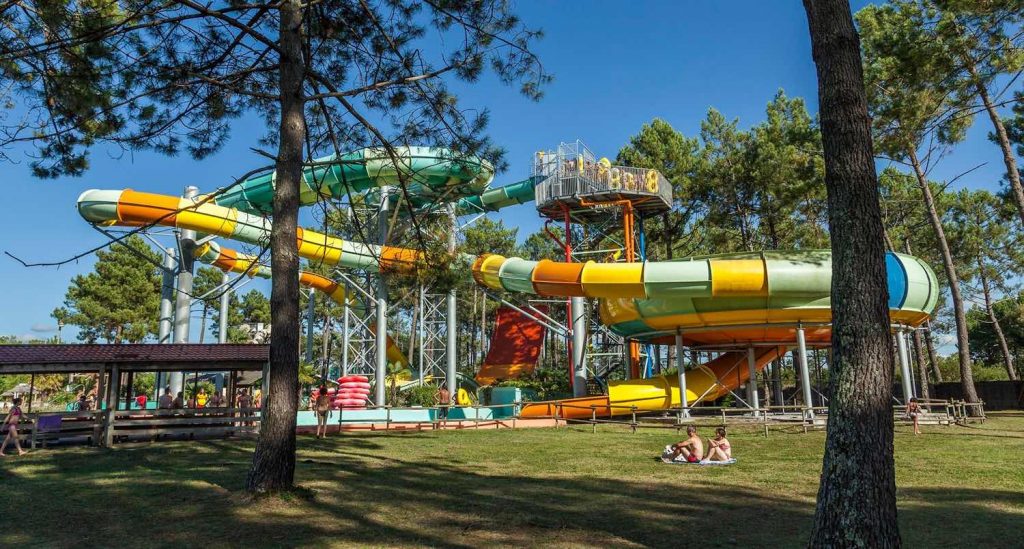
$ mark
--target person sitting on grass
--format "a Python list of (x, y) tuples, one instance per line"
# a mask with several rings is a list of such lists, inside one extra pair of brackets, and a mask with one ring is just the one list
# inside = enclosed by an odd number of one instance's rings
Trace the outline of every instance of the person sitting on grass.
[(726, 437), (726, 430), (723, 426), (716, 428), (716, 435), (714, 439), (708, 439), (709, 450), (705, 461), (727, 461), (732, 458), (731, 445), (729, 441)]
[(691, 425), (687, 427), (687, 432), (688, 438), (671, 446), (671, 455), (665, 458), (664, 461), (669, 462), (673, 461), (680, 456), (684, 456), (687, 463), (698, 463), (704, 458), (704, 446), (699, 436), (698, 436), (696, 427)]
[(907, 417), (913, 421), (914, 435), (920, 435), (919, 422), (919, 417), (921, 414), (921, 408), (916, 398), (911, 398), (907, 404), (905, 413)]
[(5, 437), (1, 446), (0, 444), (0, 457), (7, 455), (3, 452), (12, 439), (16, 448), (19, 456), (28, 453), (21, 448), (17, 426), (22, 418), (22, 411), (20, 407), (22, 400), (20, 397), (13, 400), (13, 405), (4, 419), (2, 426)]

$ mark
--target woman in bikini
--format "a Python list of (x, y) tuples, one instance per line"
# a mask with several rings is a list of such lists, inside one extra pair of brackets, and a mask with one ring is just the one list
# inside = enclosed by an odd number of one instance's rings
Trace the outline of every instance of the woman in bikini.
[(906, 416), (913, 420), (914, 434), (916, 435), (920, 435), (919, 422), (919, 417), (921, 414), (921, 408), (916, 398), (911, 398), (908, 403), (906, 409)]
[(726, 430), (723, 426), (716, 429), (716, 438), (708, 440), (709, 451), (705, 461), (727, 461), (732, 458), (731, 444), (726, 437)]
[(22, 399), (18, 398), (13, 400), (13, 406), (4, 419), (2, 424), (3, 430), (6, 435), (0, 448), (0, 456), (5, 456), (4, 452), (5, 451), (9, 441), (13, 440), (15, 447), (18, 451), (18, 455), (22, 455), (26, 453), (20, 446), (19, 435), (17, 430), (17, 426), (22, 417), (22, 412), (20, 407)]

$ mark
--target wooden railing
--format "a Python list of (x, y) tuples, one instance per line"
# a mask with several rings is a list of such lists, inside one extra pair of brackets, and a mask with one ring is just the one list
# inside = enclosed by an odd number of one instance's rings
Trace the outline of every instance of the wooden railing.
[(197, 436), (222, 436), (257, 434), (260, 420), (260, 408), (200, 408), (194, 409), (120, 410), (116, 411), (108, 410), (103, 412), (104, 430), (104, 444), (108, 446), (120, 440), (127, 440), (133, 437), (145, 437), (156, 438), (167, 435), (186, 435), (190, 438)]

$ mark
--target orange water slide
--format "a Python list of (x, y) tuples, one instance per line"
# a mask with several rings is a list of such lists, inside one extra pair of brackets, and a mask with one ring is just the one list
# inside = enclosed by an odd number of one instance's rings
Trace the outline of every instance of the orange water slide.
[[(591, 418), (595, 409), (599, 417), (630, 414), (634, 408), (639, 412), (655, 411), (677, 407), (681, 405), (678, 375), (668, 375), (642, 379), (609, 382), (608, 395), (568, 399), (557, 401), (525, 404), (520, 413), (520, 417), (534, 417)], [(714, 400), (724, 396), (747, 382), (750, 374), (748, 350), (724, 352), (712, 360), (686, 372), (687, 398), (688, 405)], [(786, 346), (754, 348), (754, 370), (759, 371), (772, 361), (784, 355)]]

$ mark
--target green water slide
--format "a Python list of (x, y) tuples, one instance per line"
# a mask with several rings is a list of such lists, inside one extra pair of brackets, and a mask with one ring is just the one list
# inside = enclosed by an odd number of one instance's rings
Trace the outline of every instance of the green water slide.
[[(398, 161), (383, 148), (367, 148), (340, 155), (334, 155), (317, 159), (303, 171), (303, 184), (300, 190), (301, 205), (311, 205), (324, 198), (344, 198), (350, 193), (360, 193), (377, 187), (400, 184), (403, 180), (411, 194), (425, 201), (442, 199), (449, 201), (468, 196), (474, 198), (486, 190), (494, 175), (493, 166), (485, 160), (474, 156), (459, 155), (447, 149), (409, 146), (394, 148)], [(251, 213), (271, 214), (276, 174), (272, 172), (250, 178), (216, 196), (215, 204)]]

